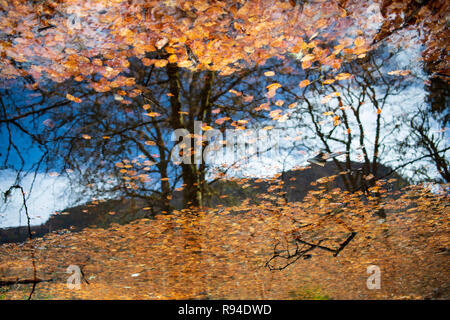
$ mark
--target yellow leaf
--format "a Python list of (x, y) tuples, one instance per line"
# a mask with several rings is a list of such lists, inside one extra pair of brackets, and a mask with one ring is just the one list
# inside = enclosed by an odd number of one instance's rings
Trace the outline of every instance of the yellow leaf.
[(347, 73), (340, 73), (336, 76), (336, 80), (345, 80), (351, 77), (351, 74)]
[(67, 99), (77, 103), (79, 103), (83, 101), (79, 98), (72, 96), (74, 95), (66, 94), (66, 97)]
[(156, 117), (160, 115), (159, 113), (155, 112), (148, 112), (150, 113), (146, 113), (146, 115), (152, 117)]
[(223, 118), (216, 119), (215, 122), (216, 124), (220, 125), (224, 123), (226, 121), (231, 119), (228, 117), (221, 117)]
[(212, 127), (207, 125), (203, 125), (201, 129), (205, 131), (208, 131), (214, 129)]
[(271, 84), (266, 87), (269, 91), (274, 90), (275, 90), (281, 87), (281, 84), (277, 83), (273, 83)]
[(358, 46), (363, 46), (365, 43), (365, 39), (362, 37), (360, 36), (356, 38), (354, 42), (355, 46), (360, 47)]
[(141, 60), (145, 67), (146, 66), (150, 66), (152, 64), (152, 60), (151, 60), (148, 58), (145, 58), (141, 59)]
[(314, 55), (310, 54), (306, 55), (300, 60), (303, 62), (307, 62), (312, 60), (316, 57)]
[(168, 42), (168, 39), (167, 38), (164, 38), (160, 39), (160, 40), (156, 42), (156, 46), (159, 50), (160, 49), (165, 46)]
[(155, 61), (154, 65), (156, 66), (154, 67), (165, 67), (168, 63), (168, 61), (163, 59), (161, 59), (156, 61)]
[(300, 82), (299, 87), (302, 88), (307, 86), (311, 83), (310, 82), (309, 80), (304, 80)]
[(169, 56), (168, 61), (170, 63), (176, 63), (178, 60), (177, 56), (174, 54), (173, 54)]
[(284, 104), (284, 101), (282, 100), (277, 100), (275, 104), (276, 105), (280, 107)]
[(277, 109), (272, 111), (271, 111), (269, 115), (270, 115), (271, 118), (275, 118), (275, 117), (279, 116), (279, 115), (282, 111), (281, 109)]
[(187, 68), (191, 67), (193, 63), (191, 62), (193, 61), (187, 60), (182, 60), (184, 61), (179, 61), (178, 64), (179, 67), (183, 68)]

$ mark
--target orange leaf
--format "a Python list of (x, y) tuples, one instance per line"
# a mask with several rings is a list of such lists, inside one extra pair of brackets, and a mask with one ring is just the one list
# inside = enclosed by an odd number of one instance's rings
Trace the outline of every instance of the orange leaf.
[(266, 87), (269, 91), (274, 90), (275, 90), (281, 87), (281, 84), (277, 83), (273, 83), (271, 84)]
[(362, 37), (360, 36), (356, 38), (354, 42), (355, 46), (360, 47), (358, 46), (363, 46), (365, 43), (365, 39)]
[(165, 67), (168, 63), (168, 61), (163, 59), (155, 61), (154, 65), (156, 66), (154, 67)]
[(159, 113), (155, 112), (148, 112), (150, 113), (146, 113), (146, 115), (152, 117), (156, 117), (160, 115)]
[(299, 87), (302, 88), (307, 86), (311, 83), (310, 82), (309, 80), (304, 80), (300, 82)]
[(79, 103), (83, 101), (79, 98), (72, 96), (74, 95), (66, 94), (66, 97), (67, 99), (77, 103)]
[(337, 80), (345, 80), (351, 77), (351, 74), (347, 73), (339, 73), (336, 77)]
[(312, 60), (316, 57), (314, 55), (310, 54), (306, 55), (300, 60), (303, 62), (307, 62)]

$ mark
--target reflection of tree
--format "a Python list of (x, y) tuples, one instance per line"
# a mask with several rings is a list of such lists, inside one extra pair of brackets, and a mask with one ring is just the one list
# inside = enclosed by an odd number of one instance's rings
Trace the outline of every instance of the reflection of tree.
[[(245, 118), (260, 119), (265, 117), (252, 110), (262, 99), (257, 81), (259, 73), (265, 70), (247, 70), (225, 77), (220, 77), (211, 71), (190, 72), (170, 63), (164, 68), (147, 67), (132, 59), (130, 73), (136, 80), (136, 86), (125, 90), (135, 92), (133, 99), (124, 96), (122, 88), (115, 89), (111, 92), (96, 92), (83, 84), (74, 81), (53, 85), (54, 94), (43, 98), (35, 108), (15, 115), (10, 106), (3, 106), (3, 116), (1, 120), (7, 127), (16, 126), (45, 147), (48, 163), (55, 167), (77, 171), (82, 185), (90, 187), (100, 196), (113, 193), (144, 199), (153, 207), (168, 211), (170, 207), (170, 201), (175, 191), (183, 189), (184, 204), (201, 205), (209, 190), (206, 174), (209, 168), (205, 162), (195, 163), (194, 158), (200, 157), (207, 146), (207, 141), (198, 148), (192, 142), (191, 163), (174, 164), (171, 160), (172, 153), (176, 152), (175, 143), (171, 140), (174, 129), (185, 129), (194, 137), (196, 122), (205, 127), (219, 127), (222, 132), (227, 128), (243, 127), (237, 121)], [(75, 104), (57, 95), (67, 90), (73, 96), (81, 98), (82, 102)], [(20, 155), (20, 149), (11, 137), (11, 148), (16, 148)], [(29, 121), (35, 122), (35, 126), (30, 127), (25, 124)]]
[[(299, 101), (304, 101), (304, 105), (295, 112), (300, 126), (304, 126), (304, 146), (312, 151), (318, 151), (316, 143), (319, 142), (325, 152), (331, 154), (336, 151), (345, 151), (344, 161), (333, 156), (334, 163), (340, 172), (347, 172), (342, 178), (345, 188), (350, 191), (360, 190), (361, 185), (367, 180), (374, 180), (381, 175), (380, 168), (385, 152), (389, 153), (388, 138), (400, 130), (396, 123), (385, 118), (384, 114), (390, 112), (389, 100), (392, 96), (400, 94), (407, 84), (393, 77), (388, 76), (383, 68), (391, 58), (393, 54), (375, 53), (364, 59), (345, 65), (344, 70), (353, 75), (352, 79), (340, 81), (327, 81), (330, 77), (326, 71), (310, 71), (307, 75), (308, 79), (314, 79), (309, 86), (301, 90), (301, 94), (288, 90)], [(355, 167), (355, 163), (361, 163), (361, 167)]]
[(448, 108), (450, 104), (450, 87), (448, 82), (436, 77), (430, 79), (427, 86), (425, 87), (428, 93), (427, 98), (427, 103), (429, 103), (431, 110), (437, 118), (441, 118), (443, 126), (446, 126), (450, 121), (450, 112)]
[[(318, 192), (321, 196), (316, 198), (319, 209), (314, 209), (312, 198), (307, 198), (306, 206), (312, 211), (320, 210), (320, 222), (314, 228), (298, 219), (292, 220), (295, 226), (292, 236), (284, 239), (275, 246), (273, 254), (266, 264), (270, 269), (283, 269), (299, 259), (310, 259), (312, 251), (323, 250), (338, 255), (360, 231), (352, 229), (353, 206), (357, 201), (361, 207), (360, 212), (367, 210), (383, 221), (387, 218), (386, 206), (388, 197), (396, 197), (387, 193), (392, 186), (381, 187), (380, 180), (391, 177), (421, 160), (426, 159), (433, 162), (441, 175), (448, 181), (448, 162), (445, 158), (445, 148), (442, 134), (434, 134), (431, 124), (433, 113), (423, 110), (414, 115), (415, 103), (402, 105), (404, 118), (400, 118), (394, 101), (405, 98), (410, 93), (409, 89), (415, 85), (411, 78), (399, 78), (389, 75), (390, 61), (395, 58), (395, 52), (373, 51), (365, 58), (345, 64), (342, 69), (353, 77), (342, 81), (336, 79), (324, 68), (310, 70), (304, 75), (311, 82), (298, 93), (297, 84), (283, 87), (286, 96), (300, 103), (293, 114), (296, 123), (303, 133), (302, 148), (312, 151), (322, 150), (314, 159), (313, 163), (324, 164), (327, 159), (334, 162), (338, 174), (332, 177), (331, 181), (340, 175), (346, 192), (334, 192), (328, 188), (320, 187)], [(327, 232), (317, 231), (322, 223), (338, 234), (337, 225), (345, 228), (345, 234), (340, 237), (333, 235), (328, 239)], [(390, 169), (384, 165), (396, 158), (398, 165)], [(354, 203), (345, 200), (346, 196), (353, 198)], [(389, 237), (386, 229), (384, 236), (388, 242)], [(289, 203), (284, 199), (281, 208)], [(344, 155), (335, 157), (340, 151)]]
[(410, 117), (410, 135), (403, 141), (399, 143), (399, 150), (403, 151), (408, 150), (414, 150), (421, 152), (418, 154), (426, 156), (429, 159), (427, 167), (417, 167), (414, 173), (425, 177), (431, 181), (435, 180), (434, 178), (430, 177), (428, 168), (430, 163), (434, 166), (444, 182), (450, 182), (449, 163), (446, 154), (449, 149), (446, 143), (446, 136), (445, 129), (435, 125), (433, 125), (431, 116), (429, 112), (419, 109)]

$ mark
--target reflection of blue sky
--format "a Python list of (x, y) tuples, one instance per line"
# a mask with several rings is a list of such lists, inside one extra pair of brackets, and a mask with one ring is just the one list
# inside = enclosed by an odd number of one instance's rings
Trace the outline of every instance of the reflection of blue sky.
[[(421, 63), (421, 52), (417, 46), (411, 46), (398, 51), (380, 71), (385, 75), (394, 70), (410, 70), (412, 75), (404, 78), (408, 86), (389, 93), (382, 111), (380, 142), (381, 147), (379, 161), (393, 168), (424, 155), (424, 150), (420, 148), (413, 148), (404, 153), (398, 153), (396, 147), (410, 136), (410, 130), (409, 120), (420, 110), (427, 110), (428, 106), (425, 102), (426, 94), (423, 81), (428, 77), (423, 71)], [(280, 139), (280, 148), (277, 155), (262, 153), (258, 158), (253, 157), (251, 162), (243, 161), (244, 165), (230, 173), (233, 175), (250, 176), (272, 175), (282, 170), (288, 170), (294, 167), (308, 165), (306, 160), (314, 155), (324, 147), (316, 133), (312, 121), (308, 116), (302, 117), (300, 128), (294, 114), (305, 114), (305, 105), (300, 102), (297, 108), (287, 111), (292, 113), (288, 120), (275, 125), (284, 135), (292, 138), (299, 137), (294, 144), (288, 140)], [(376, 127), (376, 108), (367, 97), (359, 115), (364, 128), (364, 145), (371, 160), (373, 156)], [(424, 159), (402, 169), (400, 173), (414, 181), (419, 181), (421, 177), (414, 176), (414, 168), (425, 167), (430, 178), (441, 178), (436, 168), (428, 159)], [(349, 123), (352, 130), (351, 161), (363, 161), (362, 150), (359, 142), (358, 125), (350, 111)], [(441, 150), (449, 146), (449, 130), (442, 132), (439, 121), (430, 117), (430, 134), (442, 137), (443, 142)], [(334, 127), (332, 117), (323, 116), (321, 129), (324, 133), (328, 132)], [(320, 101), (322, 97), (309, 94), (308, 97), (314, 105), (325, 111), (324, 106)], [(345, 146), (341, 143), (329, 140), (331, 151), (345, 151)], [(345, 140), (346, 135), (344, 126), (339, 126), (335, 136)], [(279, 99), (289, 101), (289, 94), (284, 95), (282, 90), (278, 90), (274, 100)], [(377, 99), (381, 98), (385, 93), (386, 88), (382, 86), (375, 87)], [(282, 75), (271, 81), (282, 84), (290, 82)], [(274, 139), (259, 142), (268, 147), (275, 143)], [(329, 104), (333, 108), (337, 107), (337, 99), (332, 99)], [(301, 96), (299, 87), (294, 86), (291, 90)], [(351, 93), (357, 95), (361, 91), (355, 86)], [(394, 49), (388, 46), (384, 52), (385, 58), (388, 52)], [(225, 159), (227, 163), (233, 163), (234, 157)], [(306, 152), (302, 145), (303, 143), (310, 151)], [(337, 158), (343, 161), (346, 155)], [(402, 76), (393, 76), (398, 78), (403, 82)], [(215, 159), (220, 165), (220, 157)], [(266, 86), (263, 79), (261, 87)], [(297, 127), (301, 130), (299, 135)], [(246, 136), (242, 132), (241, 137)]]
[[(66, 208), (74, 200), (67, 191), (68, 179), (60, 177), (52, 177), (43, 173), (38, 173), (35, 178), (33, 174), (28, 175), (21, 181), (21, 185), (24, 189), (27, 195), (27, 205), (32, 225), (37, 225), (45, 222), (51, 213)], [(14, 190), (6, 205), (2, 200), (0, 204), (0, 228), (5, 227), (22, 225), (26, 225), (27, 220), (23, 206), (22, 196), (19, 190)], [(13, 170), (4, 170), (0, 172), (0, 190), (3, 192), (15, 183), (16, 176), (17, 172)], [(31, 193), (29, 192), (33, 183), (34, 185)]]

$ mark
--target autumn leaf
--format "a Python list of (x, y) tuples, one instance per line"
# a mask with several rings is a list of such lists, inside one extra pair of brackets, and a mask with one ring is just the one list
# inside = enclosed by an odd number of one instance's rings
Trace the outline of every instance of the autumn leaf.
[(152, 64), (152, 60), (148, 58), (142, 58), (141, 60), (145, 67), (146, 66), (150, 66)]
[(161, 39), (156, 42), (156, 46), (159, 50), (160, 49), (165, 46), (168, 42), (168, 39), (164, 37), (164, 38)]
[(155, 67), (161, 68), (166, 66), (168, 63), (168, 61), (164, 59), (160, 59), (154, 62)]
[(338, 117), (340, 116), (336, 116), (333, 118), (333, 122), (334, 126), (338, 126), (341, 122), (340, 118)]
[(275, 103), (275, 105), (281, 107), (284, 103), (284, 101), (282, 100), (277, 100)]
[(412, 72), (409, 70), (394, 70), (396, 71), (392, 71), (388, 72), (388, 75), (405, 76), (409, 75)]
[(304, 62), (308, 62), (314, 60), (315, 56), (311, 54), (308, 54), (306, 55), (299, 61)]
[(266, 87), (268, 91), (269, 91), (275, 90), (281, 87), (281, 84), (277, 83), (273, 83), (271, 84)]
[(214, 129), (210, 126), (205, 124), (203, 124), (201, 128), (203, 131), (208, 131)]
[(281, 109), (277, 109), (272, 111), (271, 111), (269, 115), (271, 118), (275, 118), (279, 116), (279, 115), (282, 111)]
[(168, 61), (170, 63), (175, 63), (179, 60), (178, 59), (176, 55), (173, 54), (169, 56)]
[(237, 96), (241, 96), (242, 94), (242, 92), (239, 92), (233, 89), (230, 89), (229, 92), (235, 94)]
[(223, 118), (216, 119), (215, 122), (216, 124), (220, 125), (224, 123), (226, 121), (230, 120), (230, 118), (228, 117), (221, 117)]
[(144, 114), (150, 117), (156, 117), (160, 116), (160, 113), (154, 112), (151, 112)]
[(354, 42), (355, 46), (358, 47), (363, 46), (365, 43), (365, 39), (362, 37), (360, 36), (356, 38)]
[(77, 103), (81, 103), (83, 101), (79, 98), (75, 97), (74, 96), (70, 94), (66, 94), (66, 97), (67, 99)]
[(347, 73), (340, 73), (335, 77), (337, 81), (338, 80), (345, 80), (351, 77), (351, 74)]
[(299, 85), (300, 88), (303, 88), (309, 85), (310, 83), (310, 81), (308, 80), (304, 80), (300, 82)]
[(331, 84), (335, 82), (335, 79), (328, 79), (326, 80), (325, 81), (324, 79), (323, 84), (328, 85), (326, 84)]

